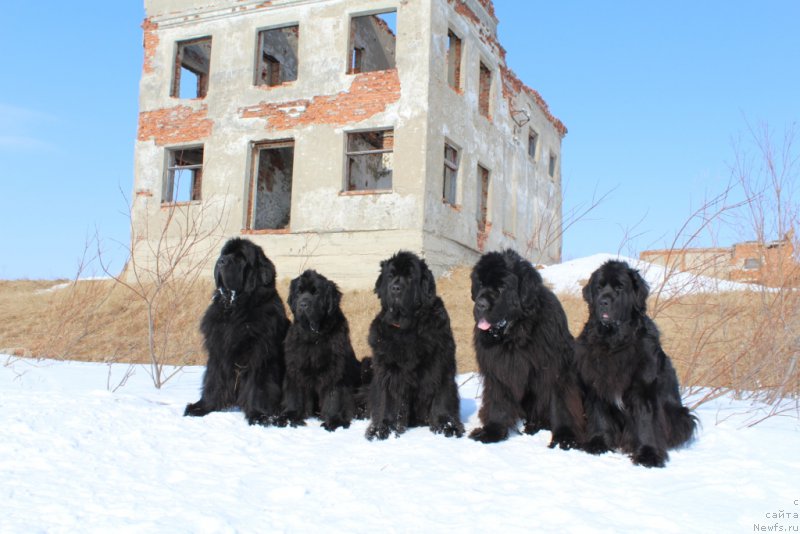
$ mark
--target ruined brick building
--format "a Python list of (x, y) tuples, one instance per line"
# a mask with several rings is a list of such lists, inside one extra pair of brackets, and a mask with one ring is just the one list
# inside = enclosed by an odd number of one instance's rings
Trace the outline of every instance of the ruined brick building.
[(669, 267), (679, 271), (714, 277), (739, 282), (757, 284), (774, 287), (800, 287), (800, 264), (794, 244), (795, 237), (793, 230), (781, 239), (767, 242), (751, 241), (737, 243), (730, 247), (697, 248), (649, 250), (640, 253), (640, 259), (655, 264)]
[(374, 283), (379, 261), (401, 248), (421, 253), (437, 274), (455, 264), (475, 262), (481, 251), (512, 247), (536, 262), (549, 263), (561, 260), (561, 201), (560, 148), (566, 129), (536, 92), (522, 83), (506, 66), (491, 0), (145, 0), (144, 63), (140, 87), (140, 115), (136, 146), (132, 244), (137, 264), (153, 263), (154, 244), (179, 240), (182, 232), (204, 229), (220, 238), (245, 235), (263, 247), (283, 276), (295, 276), (302, 268), (314, 267), (346, 287), (364, 287)]

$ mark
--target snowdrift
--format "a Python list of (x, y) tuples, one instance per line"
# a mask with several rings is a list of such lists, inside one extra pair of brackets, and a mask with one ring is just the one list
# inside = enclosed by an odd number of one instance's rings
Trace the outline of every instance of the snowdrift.
[(761, 286), (734, 282), (683, 272), (669, 272), (665, 267), (628, 257), (602, 253), (545, 267), (539, 270), (546, 283), (557, 293), (566, 293), (580, 295), (582, 288), (593, 272), (608, 260), (626, 261), (631, 267), (638, 270), (650, 287), (651, 295), (660, 290), (663, 297), (679, 296), (700, 293), (732, 291), (763, 290)]

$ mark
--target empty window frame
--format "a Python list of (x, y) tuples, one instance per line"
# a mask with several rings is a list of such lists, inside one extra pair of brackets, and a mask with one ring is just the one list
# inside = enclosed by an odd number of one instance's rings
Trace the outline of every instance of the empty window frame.
[(394, 129), (392, 129), (347, 133), (346, 160), (346, 191), (392, 190)]
[(462, 41), (455, 33), (448, 29), (448, 47), (446, 56), (447, 58), (447, 77), (448, 83), (453, 89), (460, 90), (461, 59)]
[(162, 198), (163, 204), (196, 201), (201, 199), (203, 156), (203, 146), (197, 147), (185, 147), (167, 150), (167, 169)]
[(485, 232), (486, 230), (488, 218), (488, 202), (490, 178), (490, 171), (481, 165), (478, 165), (477, 202), (476, 218), (477, 220), (479, 232)]
[(443, 196), (443, 201), (454, 206), (458, 203), (456, 201), (457, 191), (457, 181), (459, 162), (459, 153), (457, 149), (449, 144), (445, 142), (444, 151)]
[(350, 22), (349, 55), (347, 72), (353, 74), (358, 73), (391, 69), (395, 68), (396, 24), (396, 10), (383, 13), (352, 17)]
[(170, 93), (172, 97), (185, 98), (202, 98), (206, 96), (208, 88), (210, 68), (211, 44), (211, 36), (190, 40), (177, 42), (172, 88)]
[(745, 258), (743, 269), (748, 270), (756, 270), (761, 268), (761, 263), (760, 259), (756, 258)]
[(250, 184), (248, 207), (247, 228), (253, 230), (277, 230), (288, 229), (290, 222), (292, 185), (293, 176), (294, 143), (291, 139), (286, 141), (273, 141), (254, 144), (252, 154), (252, 173)]
[(539, 135), (532, 129), (530, 129), (528, 139), (528, 155), (532, 160), (536, 160), (536, 155)]
[(549, 153), (548, 173), (551, 178), (554, 178), (556, 173), (557, 159), (557, 155), (552, 152)]
[(278, 28), (263, 30), (258, 33), (258, 38), (256, 76), (256, 85), (276, 86), (286, 82), (296, 81), (298, 72), (298, 54), (299, 26), (295, 25)]
[(480, 62), (479, 71), (479, 90), (478, 105), (480, 114), (488, 118), (490, 117), (490, 101), (492, 78), (491, 70), (482, 62)]

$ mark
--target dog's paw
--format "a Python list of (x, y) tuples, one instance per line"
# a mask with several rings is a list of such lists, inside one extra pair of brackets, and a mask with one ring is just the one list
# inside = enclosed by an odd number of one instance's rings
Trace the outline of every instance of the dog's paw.
[(495, 443), (507, 439), (508, 435), (508, 430), (496, 425), (485, 425), (487, 426), (475, 428), (470, 434), (468, 438), (484, 443)]
[(574, 448), (578, 448), (578, 442), (572, 430), (565, 428), (561, 428), (553, 433), (551, 441), (548, 446), (551, 450), (557, 446), (563, 450), (569, 450)]
[(281, 416), (273, 415), (269, 415), (265, 413), (261, 412), (257, 412), (246, 415), (247, 421), (249, 425), (257, 425), (266, 427), (273, 426), (285, 426), (285, 424), (282, 425), (282, 420)]
[(186, 405), (183, 416), (201, 417), (206, 415), (209, 413), (201, 403), (202, 402), (197, 402)]
[(524, 433), (530, 435), (534, 435), (544, 428), (544, 426), (537, 422), (532, 422), (530, 421), (525, 424), (523, 431)]
[(653, 447), (648, 445), (646, 445), (639, 448), (637, 452), (633, 455), (632, 460), (634, 464), (643, 466), (649, 468), (657, 467), (658, 468), (662, 468), (666, 465), (667, 455), (666, 451), (660, 451)]
[(343, 428), (347, 429), (350, 425), (350, 421), (344, 421), (338, 418), (333, 418), (320, 424), (326, 431), (331, 432), (335, 431), (338, 428)]
[(585, 444), (584, 449), (587, 452), (594, 455), (598, 455), (603, 454), (610, 451), (610, 449), (602, 436), (598, 435), (593, 437)]
[(374, 423), (369, 425), (366, 431), (365, 436), (368, 440), (372, 441), (374, 439), (383, 440), (387, 439), (390, 435), (392, 430), (388, 424), (382, 423), (380, 424)]
[(463, 436), (464, 432), (463, 425), (459, 422), (449, 418), (444, 418), (434, 425), (431, 425), (430, 430), (436, 434), (442, 434), (446, 437), (455, 437), (459, 438)]

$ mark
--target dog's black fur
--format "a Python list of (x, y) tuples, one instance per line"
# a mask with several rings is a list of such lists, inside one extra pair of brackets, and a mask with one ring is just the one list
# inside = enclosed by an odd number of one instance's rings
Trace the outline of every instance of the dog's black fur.
[(486, 443), (498, 442), (507, 438), (510, 429), (516, 429), (518, 420), (522, 419), (525, 433), (533, 434), (543, 429), (552, 431), (551, 448), (557, 445), (564, 449), (579, 447), (584, 438), (584, 418), (581, 395), (574, 363), (574, 341), (569, 331), (565, 313), (558, 299), (543, 283), (541, 276), (532, 265), (512, 249), (501, 252), (491, 252), (483, 255), (474, 267), (471, 276), (471, 295), (474, 302), (474, 344), (483, 384), (482, 403), (479, 416), (483, 426), (472, 431), (470, 438)]
[(224, 245), (214, 268), (214, 278), (217, 288), (201, 322), (201, 328), (208, 357), (200, 401), (186, 406), (184, 416), (203, 416), (211, 412), (233, 407), (241, 408), (249, 424), (273, 424), (280, 413), (281, 389), (284, 372), (283, 341), (289, 324), (283, 305), (275, 287), (275, 267), (259, 246), (245, 239), (233, 238)]
[(648, 286), (639, 273), (624, 262), (611, 260), (607, 262), (594, 272), (582, 291), (589, 308), (589, 318), (577, 341), (577, 358), (580, 377), (586, 393), (585, 406), (588, 419), (588, 441), (586, 449), (596, 455), (615, 448), (629, 454), (634, 463), (648, 467), (663, 467), (668, 459), (667, 450), (681, 446), (691, 440), (696, 429), (696, 419), (682, 403), (676, 374), (669, 357), (662, 350), (656, 325), (646, 314), (646, 302), (649, 292)]
[(325, 429), (331, 432), (340, 427), (348, 428), (352, 418), (365, 415), (365, 395), (359, 394), (361, 383), (361, 368), (351, 345), (348, 322), (340, 307), (341, 293), (335, 283), (313, 270), (307, 270), (291, 282), (288, 303), (294, 317), (294, 322), (289, 328), (284, 344), (286, 363), (283, 398), (284, 417), (293, 425), (304, 424), (305, 419), (312, 416), (319, 416)]
[(460, 419), (458, 390), (455, 381), (455, 344), (447, 312), (441, 299), (437, 296), (434, 278), (426, 263), (411, 252), (402, 251), (381, 262), (381, 270), (374, 287), (382, 308), (370, 325), (368, 340), (373, 352), (372, 363), (373, 378), (370, 389), (369, 406), (371, 421), (366, 433), (368, 439), (386, 439), (393, 431), (397, 436), (410, 427), (426, 425), (435, 433), (459, 437), (463, 435), (463, 426)]

